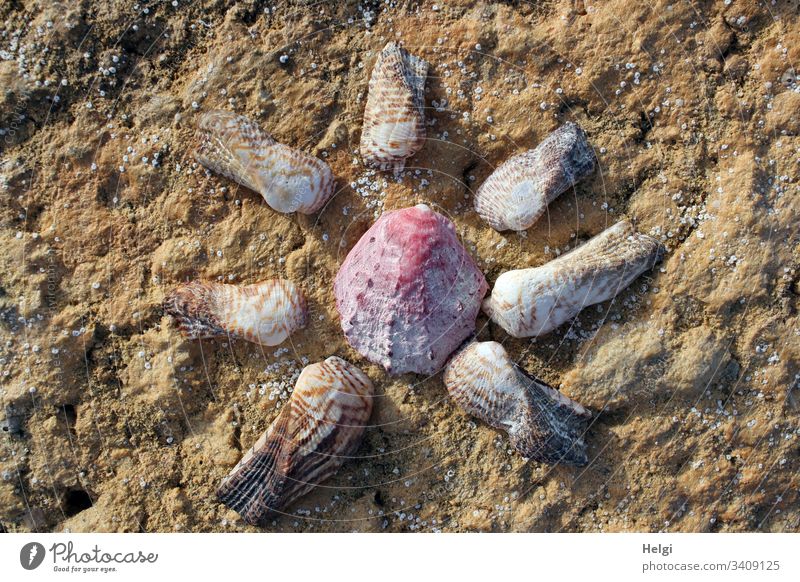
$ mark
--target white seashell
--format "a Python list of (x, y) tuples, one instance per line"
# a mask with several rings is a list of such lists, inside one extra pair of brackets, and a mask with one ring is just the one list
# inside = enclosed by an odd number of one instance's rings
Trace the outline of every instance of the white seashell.
[(262, 195), (267, 204), (276, 211), (286, 213), (296, 212), (310, 214), (320, 210), (334, 192), (334, 178), (331, 170), (325, 162), (301, 151), (278, 143), (254, 122), (246, 117), (223, 111), (215, 110), (201, 115), (198, 124), (198, 143), (193, 156), (204, 166)]
[(454, 356), (445, 369), (443, 380), (452, 399), (466, 411), (495, 428), (506, 431), (515, 449), (526, 458), (548, 463), (560, 463), (582, 466), (587, 463), (586, 445), (583, 439), (590, 414), (585, 408), (549, 386), (528, 375), (511, 361), (503, 346), (496, 342), (472, 342)]
[(269, 346), (279, 345), (295, 331), (305, 326), (307, 319), (307, 305), (304, 296), (290, 280), (269, 280), (251, 285), (241, 286), (198, 281), (178, 286), (164, 301), (164, 308), (176, 321), (180, 330), (186, 336), (195, 339), (230, 336)]
[(652, 267), (662, 254), (663, 247), (652, 237), (635, 232), (630, 222), (621, 221), (591, 239), (583, 245), (540, 267), (509, 271), (499, 276), (489, 297), (483, 303), (483, 310), (510, 335), (520, 338), (542, 335), (549, 332), (575, 316), (584, 308), (613, 298), (641, 274)]
[(509, 230), (522, 231), (533, 225), (544, 213), (551, 202), (557, 197), (593, 171), (595, 164), (595, 157), (583, 130), (575, 123), (567, 122), (549, 135), (534, 149), (512, 157), (499, 166), (478, 189), (475, 195), (475, 210), (494, 229), (500, 231)]
[(281, 511), (294, 501), (337, 472), (340, 467), (356, 450), (361, 440), (372, 410), (374, 391), (373, 383), (359, 368), (333, 355), (322, 362), (305, 367), (298, 378), (290, 399), (272, 424), (222, 482), (217, 493), (221, 502), (240, 513), (249, 524), (262, 525), (272, 515)]
[(360, 152), (366, 164), (384, 169), (392, 169), (398, 174), (404, 167), (406, 160), (422, 148), (425, 138), (424, 101), (424, 87), (429, 63), (399, 47), (393, 42), (389, 42), (379, 55), (371, 74), (360, 144)]

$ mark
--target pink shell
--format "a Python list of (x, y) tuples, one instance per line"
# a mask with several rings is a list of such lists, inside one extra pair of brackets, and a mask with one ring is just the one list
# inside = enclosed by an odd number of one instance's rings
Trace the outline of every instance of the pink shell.
[(407, 373), (433, 374), (441, 369), (452, 352), (473, 332), (481, 301), (488, 289), (484, 276), (458, 239), (452, 222), (421, 203), (416, 206), (384, 214), (362, 237), (349, 253), (336, 276), (334, 290), (343, 330), (350, 344), (367, 359), (382, 366), (392, 374)]

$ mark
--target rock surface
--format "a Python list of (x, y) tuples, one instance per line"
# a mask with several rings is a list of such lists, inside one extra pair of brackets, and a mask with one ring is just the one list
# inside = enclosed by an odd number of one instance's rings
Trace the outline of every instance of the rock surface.
[[(231, 10), (214, 1), (152, 3), (148, 13), (132, 11), (128, 2), (58, 4), (23, 1), (0, 4), (0, 412), (10, 405), (21, 414), (22, 435), (0, 435), (0, 522), (11, 531), (235, 531), (252, 529), (216, 500), (213, 490), (277, 415), (303, 365), (336, 354), (365, 369), (379, 396), (360, 452), (329, 482), (268, 527), (275, 531), (795, 531), (800, 530), (798, 421), (800, 417), (800, 225), (798, 88), (791, 73), (800, 61), (800, 27), (793, 2), (680, 3), (632, 0), (531, 3), (423, 0), (410, 9), (380, 2), (302, 3), (237, 3)], [(539, 266), (625, 217), (668, 247), (664, 262), (618, 295), (536, 341), (512, 339), (479, 315), (478, 340), (498, 340), (519, 364), (594, 412), (586, 439), (590, 465), (579, 470), (523, 462), (500, 434), (461, 412), (448, 398), (439, 375), (419, 382), (387, 375), (348, 347), (339, 324), (331, 283), (348, 251), (382, 212), (425, 202), (455, 220), (459, 237), (491, 283), (505, 270)], [(337, 176), (336, 194), (317, 216), (286, 216), (273, 212), (258, 195), (207, 172), (192, 161), (189, 148), (197, 115), (217, 107), (250, 116), (279, 141), (320, 156)], [(301, 282), (309, 300), (309, 325), (286, 345), (269, 350), (240, 341), (186, 341), (170, 328), (159, 307), (169, 288), (196, 277), (241, 284), (277, 277)], [(582, 125), (597, 153), (598, 171), (556, 201), (525, 235), (496, 233), (473, 212), (473, 192), (501, 161), (536, 144), (568, 119)], [(431, 63), (425, 97), (428, 140), (398, 179), (363, 166), (357, 152), (369, 73), (378, 52), (393, 39)]]

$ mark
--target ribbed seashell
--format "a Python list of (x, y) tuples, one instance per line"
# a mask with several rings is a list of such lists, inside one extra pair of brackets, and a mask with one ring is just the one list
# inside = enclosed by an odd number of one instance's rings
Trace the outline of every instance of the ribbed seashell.
[(403, 170), (406, 160), (422, 148), (425, 138), (424, 101), (424, 88), (429, 63), (411, 54), (393, 42), (389, 42), (379, 55), (371, 74), (360, 144), (360, 153), (366, 164), (384, 169), (393, 169), (396, 174)]
[(493, 427), (507, 432), (513, 446), (523, 457), (546, 463), (561, 463), (580, 466), (587, 464), (586, 446), (583, 438), (590, 414), (584, 407), (537, 379), (528, 375), (513, 363), (502, 345), (496, 342), (474, 342), (469, 344), (450, 361), (444, 371), (444, 383), (452, 399), (466, 411)]
[(227, 337), (238, 338), (268, 346), (278, 345), (299, 329), (305, 326), (307, 319), (307, 306), (304, 294), (289, 280), (268, 280), (250, 285), (234, 285), (197, 281), (181, 285), (171, 292), (164, 300), (164, 308), (176, 321), (178, 327), (183, 334), (192, 339)]
[(386, 213), (365, 233), (349, 253), (336, 276), (334, 291), (344, 333), (350, 344), (367, 359), (381, 365), (392, 374), (410, 373), (433, 374), (440, 370), (449, 356), (475, 329), (475, 321), (488, 286), (482, 273), (457, 238), (453, 223), (423, 204)]
[(289, 400), (273, 423), (222, 482), (217, 492), (220, 501), (240, 514), (249, 523), (262, 526), (271, 515), (283, 510), (294, 501), (336, 473), (340, 467), (358, 448), (372, 410), (374, 390), (372, 382), (360, 369), (340, 358), (333, 356), (322, 362), (305, 367), (299, 377)]
[(629, 221), (621, 221), (597, 235), (581, 246), (539, 267), (505, 272), (498, 277), (491, 294), (483, 303), (483, 310), (510, 335), (520, 338), (545, 334), (577, 315), (584, 308), (613, 298), (641, 274), (652, 268), (664, 249), (654, 238), (636, 232)]
[(595, 156), (583, 130), (576, 123), (568, 122), (547, 136), (536, 148), (512, 157), (500, 165), (477, 190), (474, 201), (476, 211), (494, 229), (500, 231), (509, 230), (522, 231), (533, 225), (544, 213), (551, 202), (561, 194), (593, 171), (595, 166)]
[(249, 118), (224, 111), (214, 110), (201, 115), (198, 124), (198, 142), (193, 156), (204, 166), (262, 195), (267, 204), (275, 210), (284, 213), (298, 212), (308, 214), (319, 211), (334, 192), (334, 179), (332, 171), (325, 162), (304, 152), (278, 143)]

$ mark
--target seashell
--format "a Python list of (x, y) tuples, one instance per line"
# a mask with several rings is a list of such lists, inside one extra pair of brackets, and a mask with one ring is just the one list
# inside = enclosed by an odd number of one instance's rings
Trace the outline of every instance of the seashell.
[(408, 372), (432, 374), (441, 369), (449, 355), (473, 332), (480, 303), (488, 288), (484, 276), (457, 238), (453, 223), (423, 204), (386, 213), (364, 234), (349, 253), (336, 276), (334, 290), (343, 330), (349, 343), (367, 359), (381, 365), (393, 375)]
[(444, 383), (452, 399), (466, 411), (495, 428), (506, 431), (514, 448), (526, 458), (547, 463), (561, 463), (580, 466), (588, 464), (586, 446), (583, 438), (591, 415), (583, 406), (526, 373), (514, 364), (501, 344), (490, 342), (471, 342), (449, 362), (444, 372)]
[(568, 122), (547, 136), (535, 149), (513, 156), (498, 167), (479, 188), (475, 195), (475, 210), (494, 229), (500, 231), (509, 230), (522, 231), (533, 225), (544, 213), (551, 202), (561, 194), (593, 171), (595, 166), (595, 157), (583, 130), (576, 123)]
[(425, 138), (424, 101), (424, 87), (429, 63), (411, 54), (393, 42), (389, 42), (380, 53), (371, 74), (360, 144), (360, 153), (366, 164), (384, 169), (393, 169), (396, 174), (403, 170), (406, 159), (414, 155), (423, 146)]
[(635, 232), (630, 222), (621, 221), (591, 239), (583, 245), (539, 267), (509, 271), (498, 276), (490, 297), (483, 302), (483, 310), (510, 335), (520, 338), (545, 334), (577, 315), (584, 308), (613, 298), (641, 274), (653, 267), (662, 254), (664, 248), (652, 237)]
[(263, 525), (268, 517), (282, 510), (322, 482), (335, 474), (341, 466), (358, 448), (372, 409), (374, 389), (372, 382), (360, 369), (340, 358), (333, 356), (323, 362), (306, 366), (300, 374), (290, 398), (276, 419), (222, 482), (217, 492), (220, 501), (237, 512), (250, 524)]
[(229, 336), (268, 346), (278, 345), (297, 330), (305, 326), (307, 319), (307, 306), (305, 298), (299, 289), (291, 281), (275, 279), (244, 286), (197, 281), (179, 286), (166, 297), (163, 304), (165, 311), (173, 317), (183, 335), (192, 339), (199, 339)]
[(195, 159), (204, 166), (262, 195), (267, 204), (276, 211), (286, 213), (296, 212), (310, 214), (320, 210), (334, 192), (334, 179), (332, 171), (325, 162), (304, 152), (278, 143), (249, 118), (224, 111), (214, 110), (201, 115), (198, 124), (198, 143), (194, 152)]
[(788, 88), (791, 88), (797, 84), (797, 77), (794, 67), (789, 67), (791, 68), (786, 69), (782, 75), (780, 80), (783, 85)]

